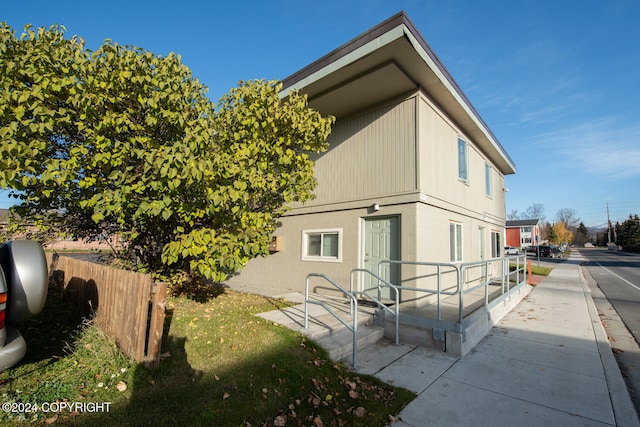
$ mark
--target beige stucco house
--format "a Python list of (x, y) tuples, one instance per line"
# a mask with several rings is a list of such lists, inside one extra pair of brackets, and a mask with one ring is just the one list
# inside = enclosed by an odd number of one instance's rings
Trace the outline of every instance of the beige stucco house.
[[(428, 262), (469, 262), (501, 256), (506, 219), (504, 177), (515, 172), (514, 163), (428, 44), (404, 13), (399, 13), (285, 79), (282, 97), (295, 88), (307, 94), (311, 106), (325, 115), (335, 115), (336, 121), (329, 139), (330, 149), (315, 158), (315, 171), (318, 182), (315, 200), (293, 206), (276, 232), (277, 242), (270, 256), (253, 260), (237, 275), (229, 279), (229, 284), (274, 287), (303, 292), (307, 273), (324, 273), (347, 288), (353, 268), (377, 269), (378, 261), (386, 258)], [(413, 266), (387, 266), (380, 272), (393, 283), (406, 284), (418, 275)]]

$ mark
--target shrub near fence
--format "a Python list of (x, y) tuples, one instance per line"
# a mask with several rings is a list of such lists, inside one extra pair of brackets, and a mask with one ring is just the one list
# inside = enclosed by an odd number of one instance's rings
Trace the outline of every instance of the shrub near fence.
[(159, 364), (165, 312), (166, 284), (155, 284), (148, 275), (50, 253), (46, 253), (50, 276), (63, 283), (65, 293), (70, 295), (80, 305), (85, 315), (95, 314), (95, 324), (117, 343), (120, 349), (132, 359), (149, 367), (155, 367)]

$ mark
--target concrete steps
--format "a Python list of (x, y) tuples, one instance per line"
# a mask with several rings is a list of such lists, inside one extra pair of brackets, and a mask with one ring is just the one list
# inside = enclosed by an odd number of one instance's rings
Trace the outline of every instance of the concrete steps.
[[(309, 304), (309, 311), (308, 328), (304, 329), (304, 304), (299, 304), (285, 309), (259, 314), (259, 316), (297, 331), (313, 340), (326, 350), (332, 360), (344, 360), (350, 364), (353, 348), (353, 334), (343, 323), (321, 306), (314, 304)], [(359, 306), (358, 315), (358, 337), (357, 341), (358, 349), (371, 345), (384, 337), (384, 327), (374, 325), (374, 319), (375, 309), (371, 307)], [(344, 299), (321, 295), (314, 295), (314, 299), (322, 302), (328, 306), (345, 321), (350, 325), (353, 320), (349, 303)]]
[[(353, 350), (353, 333), (345, 328), (344, 330), (315, 340), (320, 346), (328, 352), (329, 356), (332, 360), (343, 360), (347, 363), (351, 363)], [(381, 327), (364, 325), (358, 328), (357, 345), (358, 351), (377, 342), (384, 337), (384, 329)]]
[[(430, 353), (445, 353), (449, 356), (457, 357), (462, 356), (469, 352), (505, 314), (509, 312), (530, 290), (529, 285), (515, 287), (509, 294), (490, 296), (490, 303), (486, 305), (484, 292), (467, 294), (465, 298), (465, 316), (462, 324), (454, 324), (459, 315), (457, 296), (444, 299), (442, 303), (442, 321), (435, 321), (435, 304), (420, 307), (400, 306), (400, 344), (430, 349)], [(260, 314), (259, 316), (299, 332), (313, 340), (326, 350), (332, 360), (342, 360), (348, 364), (352, 364), (353, 334), (346, 326), (327, 311), (326, 306), (350, 325), (353, 321), (349, 301), (341, 297), (314, 294), (312, 299), (325, 305), (308, 304), (308, 328), (304, 328), (304, 316), (305, 312), (304, 297), (300, 294), (287, 294), (286, 299), (299, 304), (283, 309)], [(375, 345), (383, 339), (395, 340), (394, 317), (366, 304), (358, 304), (358, 359), (368, 352), (377, 352)]]

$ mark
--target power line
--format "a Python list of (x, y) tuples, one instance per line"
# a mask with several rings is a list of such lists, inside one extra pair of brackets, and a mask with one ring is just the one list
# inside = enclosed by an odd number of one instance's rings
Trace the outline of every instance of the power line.
[[(565, 207), (561, 209), (572, 209), (575, 213), (579, 221), (591, 228), (603, 228), (607, 227), (607, 204), (609, 209), (609, 217), (612, 223), (623, 222), (628, 219), (630, 215), (640, 214), (640, 200), (626, 200), (624, 201), (605, 201), (592, 203), (588, 203)], [(550, 210), (545, 207), (545, 216), (551, 221), (558, 213)]]

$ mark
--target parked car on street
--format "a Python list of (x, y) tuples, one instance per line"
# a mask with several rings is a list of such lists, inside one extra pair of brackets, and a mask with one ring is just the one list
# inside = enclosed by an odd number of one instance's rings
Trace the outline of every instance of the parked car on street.
[(562, 257), (562, 253), (558, 248), (554, 246), (544, 245), (540, 245), (538, 246), (531, 246), (526, 249), (527, 254), (530, 254), (536, 256), (552, 258), (558, 258)]
[(27, 320), (41, 312), (46, 301), (48, 285), (48, 271), (43, 249), (38, 242), (26, 240), (6, 242), (0, 246), (0, 373), (19, 362), (26, 353), (26, 342), (14, 325)]
[(553, 252), (553, 257), (556, 258), (562, 258), (563, 250), (559, 247), (555, 246), (551, 246), (551, 248)]
[(527, 247), (526, 247), (525, 251), (527, 254), (528, 255), (530, 254), (537, 255), (538, 251), (538, 246), (529, 246)]
[(546, 257), (553, 258), (554, 253), (551, 247), (546, 245), (540, 245), (539, 248), (541, 257)]
[(507, 255), (518, 255), (519, 253), (519, 252), (518, 248), (513, 247), (509, 246), (506, 246), (504, 249), (504, 254)]

